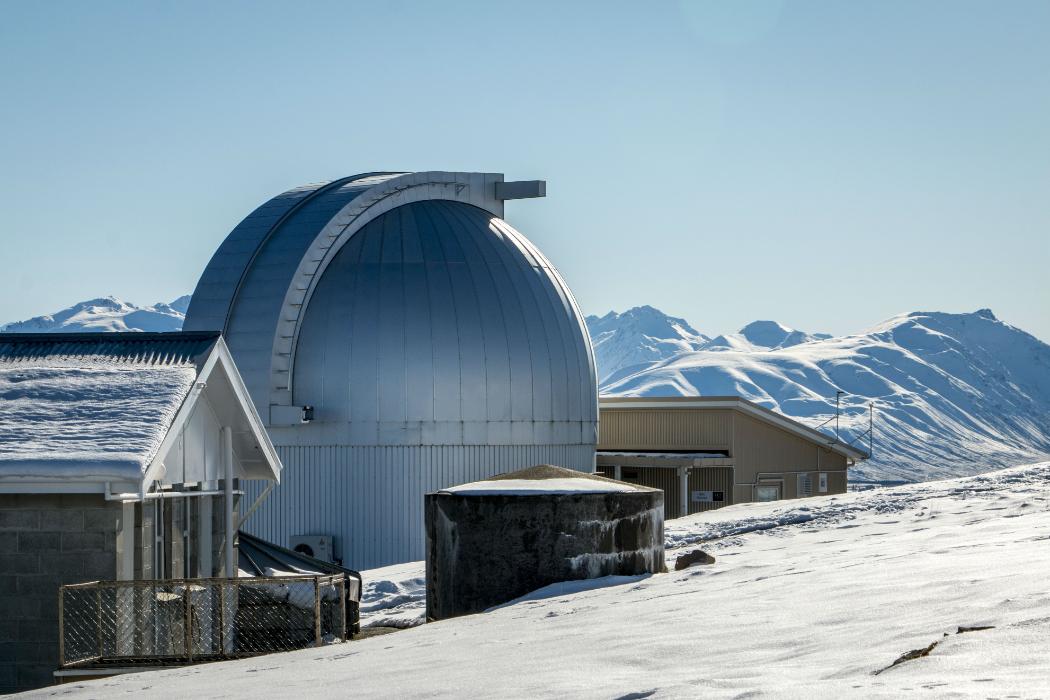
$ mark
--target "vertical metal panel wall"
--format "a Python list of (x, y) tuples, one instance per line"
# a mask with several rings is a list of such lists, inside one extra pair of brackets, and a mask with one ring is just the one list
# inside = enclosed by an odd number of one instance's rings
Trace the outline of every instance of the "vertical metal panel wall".
[(791, 434), (786, 431), (749, 416), (737, 413), (734, 417), (734, 435), (733, 454), (736, 471), (735, 499), (739, 502), (751, 501), (753, 488), (761, 475), (775, 475), (783, 480), (781, 487), (781, 498), (794, 498), (800, 496), (797, 492), (797, 477), (799, 473), (808, 473), (813, 483), (813, 495), (820, 495), (815, 491), (819, 472), (829, 472), (828, 493), (844, 493), (846, 489), (847, 473), (847, 462), (844, 456), (812, 441)]
[[(444, 446), (380, 446), (368, 447), (332, 446), (278, 447), (284, 466), (281, 483), (246, 524), (248, 532), (286, 547), (291, 534), (336, 534), (336, 553), (348, 567), (364, 569), (424, 558), (423, 494), (450, 486), (482, 479), (496, 474), (547, 462), (589, 472), (594, 468), (594, 448), (586, 445)], [(249, 481), (247, 502), (253, 502), (264, 485)]]
[(733, 490), (733, 469), (729, 467), (707, 467), (690, 469), (688, 482), (690, 493), (694, 491), (702, 491), (721, 492), (725, 495), (723, 502), (693, 502), (690, 496), (688, 510), (689, 514), (720, 508), (732, 504), (734, 495)]
[(664, 503), (665, 519), (670, 519), (680, 517), (680, 483), (676, 468), (672, 469), (656, 467), (623, 467), (622, 471), (637, 470), (638, 479), (623, 479), (629, 483), (635, 483), (652, 488), (664, 490)]
[(659, 450), (729, 450), (732, 443), (732, 411), (727, 409), (644, 409), (628, 409), (602, 408), (598, 449)]

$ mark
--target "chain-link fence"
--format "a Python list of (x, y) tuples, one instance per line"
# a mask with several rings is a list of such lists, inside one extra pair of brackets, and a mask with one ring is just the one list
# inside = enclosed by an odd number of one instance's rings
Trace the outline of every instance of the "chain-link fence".
[(242, 657), (314, 646), (346, 640), (348, 632), (346, 582), (342, 575), (263, 578), (112, 581), (65, 585), (59, 589), (60, 662), (63, 667), (91, 664), (180, 663)]

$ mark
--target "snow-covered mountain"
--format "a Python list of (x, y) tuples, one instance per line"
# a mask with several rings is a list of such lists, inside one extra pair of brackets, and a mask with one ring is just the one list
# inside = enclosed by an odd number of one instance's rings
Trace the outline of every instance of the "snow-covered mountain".
[[(988, 309), (966, 314), (916, 312), (895, 317), (856, 335), (837, 337), (794, 330), (774, 321), (755, 321), (735, 333), (709, 337), (682, 319), (669, 316), (650, 306), (586, 317), (597, 359), (602, 394), (630, 396), (739, 395), (816, 427), (834, 415), (835, 391), (843, 391), (843, 438), (848, 441), (866, 430), (868, 405), (875, 403), (875, 457), (853, 469), (854, 478), (918, 480), (975, 473), (1040, 459), (1050, 454), (1050, 346), (999, 320)], [(190, 296), (143, 308), (110, 296), (83, 302), (59, 312), (1, 326), (7, 332), (144, 331), (173, 331), (181, 329)]]
[[(647, 321), (643, 330), (633, 320), (637, 310), (587, 319), (593, 338), (603, 394), (631, 396), (739, 395), (815, 427), (834, 415), (835, 391), (843, 391), (843, 438), (848, 441), (867, 428), (869, 402), (875, 404), (875, 457), (854, 469), (854, 478), (921, 480), (974, 473), (1042, 458), (1050, 452), (1050, 345), (997, 319), (988, 309), (966, 314), (918, 312), (897, 316), (859, 334), (841, 337), (802, 333), (773, 322), (753, 322), (737, 333), (708, 340), (681, 319), (666, 318), (672, 331), (661, 337), (658, 310), (640, 307)], [(688, 340), (677, 331), (688, 328)], [(642, 350), (632, 355), (632, 343)], [(630, 320), (618, 327), (620, 317)]]
[(24, 321), (10, 323), (0, 327), (1, 332), (27, 332), (137, 331), (158, 332), (176, 331), (181, 329), (191, 296), (185, 295), (169, 303), (160, 303), (147, 307), (140, 307), (111, 296), (85, 301), (53, 314), (35, 317)]
[(714, 350), (722, 349), (743, 350), (763, 350), (783, 348), (789, 347), (810, 341), (830, 338), (830, 334), (820, 333), (807, 333), (789, 328), (775, 321), (760, 320), (752, 322), (741, 329), (738, 333), (718, 336), (699, 349)]
[(679, 353), (699, 349), (711, 340), (700, 334), (683, 319), (671, 317), (650, 306), (642, 306), (620, 313), (611, 311), (603, 317), (587, 316), (586, 321), (596, 355), (600, 360), (598, 364), (599, 382), (611, 382), (622, 369), (646, 367)]

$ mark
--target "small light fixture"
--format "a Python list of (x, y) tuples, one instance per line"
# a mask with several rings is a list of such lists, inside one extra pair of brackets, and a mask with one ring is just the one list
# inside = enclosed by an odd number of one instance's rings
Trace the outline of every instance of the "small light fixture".
[(302, 407), (302, 413), (301, 422), (306, 423), (310, 422), (314, 420), (314, 407), (311, 405), (306, 405)]

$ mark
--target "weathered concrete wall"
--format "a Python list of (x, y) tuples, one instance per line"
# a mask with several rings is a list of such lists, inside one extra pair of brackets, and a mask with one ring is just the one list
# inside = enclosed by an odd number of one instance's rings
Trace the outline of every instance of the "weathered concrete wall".
[(643, 491), (589, 494), (483, 495), (428, 494), (425, 498), (427, 548), (426, 571), (428, 621), (479, 612), (555, 582), (613, 575), (634, 575), (659, 572), (664, 568), (663, 535), (663, 493), (655, 489)]
[(107, 501), (100, 495), (44, 494), (0, 494), (0, 694), (41, 687), (53, 683), (52, 672), (58, 667), (58, 637), (57, 590), (61, 584), (114, 578), (116, 573), (115, 535), (121, 514), (121, 504)]

